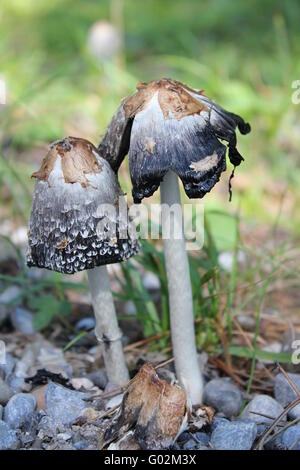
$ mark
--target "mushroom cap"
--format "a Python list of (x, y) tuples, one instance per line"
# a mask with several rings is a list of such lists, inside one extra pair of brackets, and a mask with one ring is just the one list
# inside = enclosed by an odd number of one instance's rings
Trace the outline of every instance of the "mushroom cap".
[(27, 266), (35, 266), (69, 274), (103, 265), (119, 262), (129, 258), (138, 252), (139, 246), (133, 227), (128, 219), (127, 207), (124, 196), (115, 174), (107, 161), (102, 158), (93, 144), (86, 140), (73, 137), (68, 137), (50, 145), (49, 150), (42, 163), (40, 170), (32, 175), (37, 181), (35, 187), (28, 234), (29, 244), (27, 255)]
[(116, 172), (129, 149), (129, 165), (133, 187), (132, 191), (134, 202), (138, 203), (145, 197), (151, 196), (158, 188), (168, 170), (174, 171), (182, 180), (186, 194), (191, 198), (201, 198), (212, 189), (226, 168), (226, 147), (220, 140), (227, 141), (229, 158), (234, 165), (239, 165), (243, 158), (236, 148), (236, 127), (243, 134), (250, 132), (250, 125), (245, 123), (241, 117), (226, 111), (204, 95), (202, 90), (193, 89), (177, 81), (169, 79), (163, 79), (139, 84), (134, 94), (123, 101), (108, 127), (107, 132), (99, 146), (101, 152)]

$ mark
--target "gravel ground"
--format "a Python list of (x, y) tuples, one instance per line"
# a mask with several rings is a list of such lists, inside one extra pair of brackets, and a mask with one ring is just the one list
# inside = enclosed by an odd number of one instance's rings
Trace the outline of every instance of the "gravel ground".
[[(88, 315), (78, 315), (74, 322), (75, 331), (88, 331), (86, 336), (77, 341), (76, 346), (65, 352), (63, 348), (75, 335), (66, 336), (64, 328), (60, 325), (51, 326), (51, 332), (46, 335), (36, 333), (33, 327), (33, 313), (14, 300), (20, 297), (21, 292), (17, 285), (0, 290), (0, 340), (6, 344), (5, 362), (0, 365), (0, 449), (90, 450), (102, 448), (104, 432), (110, 428), (118, 412), (113, 410), (121, 403), (123, 396), (113, 383), (109, 383), (103, 365), (100, 348), (93, 333), (94, 321), (89, 308), (81, 307)], [(296, 398), (296, 393), (281, 372), (273, 380), (269, 380), (267, 392), (248, 395), (232, 379), (222, 376), (225, 372), (208, 362), (208, 355), (202, 352), (199, 356), (199, 363), (205, 378), (204, 405), (213, 408), (214, 418), (209, 420), (203, 418), (203, 408), (195, 409), (189, 423), (173, 444), (173, 448), (179, 450), (246, 450), (253, 449), (275, 419), (283, 412), (286, 405)], [(300, 427), (297, 421), (300, 417), (300, 404), (282, 418), (275, 428), (276, 436), (265, 441), (265, 449), (300, 449)], [(138, 353), (133, 351), (126, 352), (134, 375), (144, 362), (160, 363), (166, 360), (169, 356), (141, 349)], [(125, 332), (124, 346), (142, 338), (137, 325), (132, 322)], [(175, 381), (174, 367), (172, 363), (158, 370), (160, 377), (170, 383)], [(151, 292), (157, 289), (156, 279), (149, 276), (142, 281)], [(136, 448), (131, 431), (123, 437), (123, 446)], [(290, 378), (300, 389), (300, 373), (290, 373)], [(113, 441), (105, 446), (116, 449), (119, 444)]]
[[(118, 391), (112, 396), (116, 386), (108, 382), (104, 369), (97, 364), (101, 362), (99, 348), (94, 346), (86, 353), (71, 351), (64, 353), (62, 349), (52, 344), (41, 335), (36, 333), (30, 336), (14, 335), (15, 344), (7, 354), (5, 364), (0, 365), (0, 449), (64, 449), (68, 450), (97, 449), (105, 430), (109, 427), (114, 414), (111, 410), (121, 402), (123, 396)], [(252, 449), (261, 435), (280, 414), (288, 402), (295, 398), (295, 394), (281, 373), (275, 377), (273, 397), (265, 394), (257, 394), (248, 398), (229, 378), (214, 378), (207, 381), (204, 392), (204, 404), (214, 408), (215, 415), (211, 424), (205, 422), (196, 427), (193, 422), (178, 437), (172, 448), (180, 450), (207, 450), (214, 449), (247, 450)], [(287, 449), (291, 447), (299, 449), (300, 428), (297, 424), (288, 428), (272, 441), (268, 443), (268, 448)], [(175, 376), (171, 364), (159, 370), (160, 377), (174, 383)], [(298, 415), (298, 409), (283, 418), (277, 431)], [(291, 374), (291, 378), (298, 384), (300, 380), (300, 375)], [(247, 397), (247, 403), (241, 413), (244, 398)]]

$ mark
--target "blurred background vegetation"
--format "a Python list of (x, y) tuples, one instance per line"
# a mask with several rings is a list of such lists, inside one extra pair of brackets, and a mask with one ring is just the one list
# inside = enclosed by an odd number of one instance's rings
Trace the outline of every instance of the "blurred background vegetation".
[[(213, 349), (224, 340), (223, 327), (230, 338), (234, 314), (246, 311), (254, 315), (262, 313), (261, 299), (269, 292), (267, 305), (279, 314), (299, 315), (299, 298), (281, 308), (277, 294), (280, 289), (295, 299), (299, 270), (296, 260), (296, 246), (300, 231), (299, 191), (300, 105), (292, 104), (292, 82), (300, 78), (300, 4), (298, 0), (254, 0), (250, 2), (238, 2), (234, 0), (148, 0), (144, 2), (137, 0), (0, 0), (0, 73), (6, 84), (8, 104), (0, 106), (0, 134), (1, 144), (0, 171), (1, 233), (17, 244), (18, 236), (12, 237), (10, 233), (26, 225), (30, 208), (33, 185), (29, 175), (39, 166), (48, 142), (69, 134), (84, 137), (97, 144), (121, 98), (133, 92), (138, 81), (148, 81), (165, 75), (205, 90), (206, 94), (228, 109), (242, 115), (252, 126), (252, 134), (239, 139), (239, 148), (246, 161), (237, 169), (233, 184), (233, 203), (228, 202), (228, 179), (231, 167), (223, 177), (223, 181), (205, 198), (206, 228), (205, 246), (201, 253), (191, 256), (191, 262), (196, 316), (204, 321), (198, 332), (198, 344)], [(161, 299), (158, 308), (129, 262), (123, 265), (116, 294), (121, 301), (133, 300), (147, 336), (168, 329), (167, 294), (162, 255), (158, 244), (147, 242), (138, 260), (140, 267), (152, 272), (160, 279)], [(96, 57), (87, 42), (91, 29), (98, 20), (111, 23), (119, 30), (121, 48), (115, 53), (107, 52), (106, 57)], [(130, 181), (125, 163), (120, 173), (121, 184), (130, 196)], [(26, 271), (23, 267), (19, 282), (27, 286), (27, 303), (30, 290)], [(220, 262), (222, 253), (232, 255), (229, 268)], [(53, 294), (58, 301), (65, 301), (61, 290)], [(49, 299), (40, 307), (35, 304), (32, 308), (44, 312)], [(53, 275), (52, 280), (62, 286), (62, 277)], [(2, 276), (2, 282), (10, 282), (7, 273)], [(241, 291), (240, 283), (252, 287)]]
[[(119, 0), (59, 0), (37, 2), (33, 0), (2, 0), (0, 8), (0, 71), (6, 82), (9, 103), (1, 111), (1, 125), (2, 141), (13, 153), (11, 163), (17, 160), (21, 170), (25, 157), (29, 160), (32, 149), (67, 134), (83, 135), (97, 144), (121, 98), (134, 91), (136, 82), (140, 80), (148, 81), (161, 76), (170, 76), (200, 88), (227, 108), (241, 114), (252, 123), (253, 132), (249, 137), (242, 139), (240, 146), (246, 156), (237, 185), (247, 192), (247, 197), (243, 199), (243, 208), (248, 215), (271, 221), (279, 207), (272, 198), (274, 192), (279, 201), (284, 194), (287, 211), (283, 211), (281, 222), (293, 230), (300, 230), (300, 216), (295, 210), (299, 202), (296, 190), (299, 184), (298, 159), (299, 137), (299, 108), (291, 102), (292, 82), (300, 77), (300, 33), (299, 28), (300, 6), (298, 0), (255, 0), (248, 3), (231, 0), (196, 1), (149, 0), (145, 2), (134, 0), (123, 2)], [(122, 31), (124, 47), (113, 60), (99, 61), (90, 54), (87, 45), (88, 33), (94, 22), (103, 20), (114, 22)], [(15, 157), (17, 151), (26, 153)], [(2, 182), (4, 169), (1, 167)]]

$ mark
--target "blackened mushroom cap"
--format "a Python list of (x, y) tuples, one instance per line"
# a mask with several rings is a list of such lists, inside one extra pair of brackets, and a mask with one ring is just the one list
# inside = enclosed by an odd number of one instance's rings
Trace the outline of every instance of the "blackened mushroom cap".
[(239, 116), (226, 111), (204, 95), (202, 91), (193, 89), (177, 81), (169, 79), (162, 79), (146, 83), (138, 83), (136, 93), (124, 100), (109, 124), (107, 132), (99, 146), (101, 153), (111, 164), (116, 172), (129, 149), (129, 165), (133, 187), (132, 191), (134, 200), (137, 204), (145, 197), (151, 196), (157, 189), (168, 170), (172, 170), (181, 178), (187, 195), (191, 198), (201, 198), (212, 189), (226, 168), (226, 147), (220, 140), (227, 142), (229, 160), (236, 166), (244, 159), (237, 150), (236, 127), (243, 134), (250, 133), (250, 126)]
[(73, 137), (69, 137), (52, 144), (42, 163), (40, 170), (32, 175), (37, 180), (34, 192), (29, 231), (29, 246), (27, 256), (27, 266), (35, 266), (69, 274), (103, 265), (120, 262), (136, 254), (140, 248), (135, 236), (134, 228), (128, 220), (127, 206), (116, 176), (109, 163), (100, 156), (96, 148), (86, 140)]

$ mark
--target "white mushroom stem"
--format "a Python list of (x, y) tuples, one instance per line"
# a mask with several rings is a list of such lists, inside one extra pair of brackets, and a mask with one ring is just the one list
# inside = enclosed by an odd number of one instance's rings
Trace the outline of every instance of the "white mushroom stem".
[(103, 353), (103, 357), (108, 378), (110, 382), (119, 385), (123, 385), (129, 380), (129, 376), (121, 341), (122, 335), (118, 326), (118, 322), (110, 286), (110, 281), (106, 266), (101, 266), (94, 269), (88, 270), (88, 277), (91, 293), (96, 323), (95, 333), (97, 338), (101, 343)]
[[(163, 181), (160, 186), (162, 209), (162, 228), (164, 239), (164, 248), (169, 295), (170, 315), (171, 333), (173, 352), (177, 377), (179, 381), (186, 391), (194, 405), (200, 404), (202, 400), (203, 382), (197, 358), (194, 323), (193, 303), (191, 283), (188, 259), (183, 230), (183, 219), (178, 181), (177, 177), (173, 172), (169, 171), (165, 176)], [(175, 205), (177, 206), (175, 210), (170, 210), (170, 206)], [(171, 235), (165, 238), (167, 234)]]

